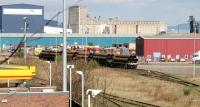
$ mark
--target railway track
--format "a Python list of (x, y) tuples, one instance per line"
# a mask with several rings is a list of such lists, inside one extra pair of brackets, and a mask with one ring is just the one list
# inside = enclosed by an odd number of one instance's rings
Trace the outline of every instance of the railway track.
[(129, 99), (113, 95), (105, 93), (104, 93), (100, 95), (102, 97), (113, 103), (119, 107), (123, 107), (123, 105), (119, 103), (123, 103), (128, 104), (135, 107), (162, 107), (157, 105), (152, 104), (139, 101)]
[(169, 74), (164, 73), (156, 71), (147, 70), (141, 69), (135, 69), (133, 70), (128, 70), (129, 72), (139, 75), (146, 77), (155, 78), (161, 80), (175, 83), (185, 86), (190, 87), (194, 89), (199, 92), (200, 92), (200, 85), (195, 83), (189, 82), (191, 81), (184, 80), (181, 78), (173, 76)]

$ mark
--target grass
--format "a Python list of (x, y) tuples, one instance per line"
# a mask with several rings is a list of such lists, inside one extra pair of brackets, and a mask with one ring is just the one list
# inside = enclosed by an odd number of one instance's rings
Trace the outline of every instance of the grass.
[(183, 92), (185, 96), (189, 96), (191, 93), (192, 89), (188, 87), (184, 87), (186, 88), (183, 88)]
[(198, 106), (200, 98), (199, 97), (192, 89), (183, 86), (178, 84), (159, 80), (140, 76), (134, 74), (130, 72), (124, 72), (127, 70), (119, 70), (107, 68), (101, 68), (95, 70), (96, 76), (94, 76), (100, 80), (99, 82), (100, 82), (97, 88), (104, 89), (105, 85), (103, 81), (106, 81), (106, 93), (111, 93), (111, 94), (123, 97), (130, 99), (137, 100), (145, 102), (159, 105), (164, 106), (177, 107), (181, 107)]
[[(81, 101), (80, 97), (81, 94), (79, 90), (81, 90), (80, 83), (81, 80), (79, 75), (75, 74), (75, 70), (83, 70), (85, 77), (85, 92), (89, 88), (100, 89), (104, 92), (122, 97), (126, 98), (145, 102), (163, 106), (176, 107), (198, 107), (200, 103), (200, 99), (199, 95), (190, 88), (174, 83), (159, 80), (140, 76), (122, 69), (115, 69), (109, 68), (99, 67), (98, 63), (94, 62), (86, 63), (82, 60), (81, 60), (74, 64), (76, 68), (73, 71), (73, 90), (77, 90), (73, 93), (74, 99), (79, 102)], [(37, 69), (37, 77), (48, 80), (48, 76), (49, 66), (45, 61), (29, 57), (27, 60), (27, 65), (35, 65)], [(56, 85), (60, 91), (62, 88), (62, 76), (61, 78), (62, 63), (61, 59), (57, 58), (60, 60), (56, 62), (52, 62), (53, 80), (53, 85)], [(115, 107), (117, 106), (108, 101), (104, 99), (98, 97), (94, 102), (95, 107)], [(24, 65), (23, 58), (13, 57), (9, 63), (19, 65)], [(130, 105), (120, 103), (125, 107), (133, 107)], [(196, 77), (195, 82), (199, 83), (200, 79)], [(104, 105), (100, 106), (103, 102)], [(186, 78), (189, 80), (192, 78)]]

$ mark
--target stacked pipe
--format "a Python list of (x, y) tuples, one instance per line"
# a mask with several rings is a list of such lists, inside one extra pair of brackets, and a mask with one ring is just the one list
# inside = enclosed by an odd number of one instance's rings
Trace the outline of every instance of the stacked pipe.
[[(94, 60), (98, 62), (100, 65), (105, 66), (112, 67), (129, 68), (135, 69), (137, 66), (138, 59), (137, 58), (135, 55), (120, 55), (108, 54), (92, 53), (87, 53), (71, 52), (70, 51), (66, 54), (68, 55), (68, 60), (75, 61), (79, 59), (86, 59), (88, 61)], [(40, 59), (48, 60), (53, 61), (55, 61), (56, 53), (51, 51), (43, 51), (39, 56)], [(60, 55), (62, 54), (58, 54), (56, 55)]]
[(112, 61), (110, 61), (111, 65), (114, 67), (118, 67), (121, 66), (119, 67), (130, 68), (136, 68), (137, 66), (138, 59), (137, 58), (135, 55), (113, 55)]
[(62, 52), (59, 52), (47, 50), (43, 50), (39, 55), (39, 58), (45, 60), (51, 61), (55, 61), (56, 56), (58, 55), (62, 55)]

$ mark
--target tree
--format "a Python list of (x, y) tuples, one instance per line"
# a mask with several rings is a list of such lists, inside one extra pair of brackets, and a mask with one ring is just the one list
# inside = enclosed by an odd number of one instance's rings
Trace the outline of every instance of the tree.
[(94, 46), (95, 45), (91, 42), (87, 42), (89, 43), (86, 45), (90, 46)]

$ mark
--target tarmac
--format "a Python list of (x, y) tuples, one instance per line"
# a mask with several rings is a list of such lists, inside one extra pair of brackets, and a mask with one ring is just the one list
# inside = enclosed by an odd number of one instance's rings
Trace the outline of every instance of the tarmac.
[(196, 65), (189, 63), (171, 63), (163, 62), (161, 63), (155, 63), (143, 64), (139, 64), (137, 68), (140, 69), (144, 69), (148, 70), (157, 71), (170, 74), (183, 75), (193, 75), (194, 71), (196, 76), (200, 76), (200, 64), (194, 64)]

